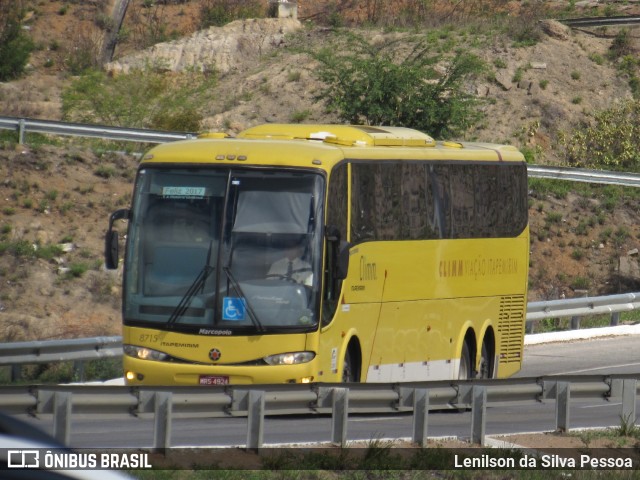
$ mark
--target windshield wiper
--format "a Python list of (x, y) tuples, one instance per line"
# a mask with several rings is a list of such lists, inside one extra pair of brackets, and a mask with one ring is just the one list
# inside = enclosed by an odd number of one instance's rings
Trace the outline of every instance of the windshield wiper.
[(213, 245), (213, 239), (211, 239), (206, 258), (205, 264), (193, 282), (187, 290), (174, 310), (167, 322), (168, 327), (175, 324), (186, 312), (193, 298), (200, 289), (204, 292), (204, 287), (207, 279), (214, 270), (214, 268), (209, 264), (210, 262)]
[(231, 272), (229, 265), (222, 268), (228, 279), (231, 283), (233, 287), (241, 297), (245, 299), (246, 309), (252, 322), (256, 328), (260, 332), (265, 332), (266, 330), (262, 324), (253, 310), (241, 288), (239, 284)]
[(207, 279), (214, 270), (214, 268), (207, 264), (203, 268), (175, 308), (167, 322), (167, 325), (173, 325), (184, 315), (187, 310), (192, 299), (198, 291), (203, 288)]

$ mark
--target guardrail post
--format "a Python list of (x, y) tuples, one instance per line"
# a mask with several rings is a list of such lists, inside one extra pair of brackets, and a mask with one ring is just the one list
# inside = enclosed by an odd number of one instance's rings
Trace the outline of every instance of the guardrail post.
[(620, 313), (621, 312), (613, 312), (611, 316), (610, 326), (617, 326), (619, 325)]
[(472, 408), (471, 431), (471, 443), (485, 445), (486, 410), (487, 400), (487, 394), (486, 387), (481, 385), (474, 385), (472, 388)]
[(76, 361), (74, 361), (73, 366), (74, 374), (77, 379), (81, 382), (84, 382), (85, 378), (85, 365), (84, 361), (80, 360)]
[(11, 370), (11, 382), (15, 382), (21, 380), (22, 378), (22, 364), (14, 364), (10, 366)]
[(346, 388), (333, 388), (332, 405), (332, 443), (342, 446), (346, 446), (347, 434), (348, 410), (348, 394), (349, 390)]
[(580, 324), (581, 318), (578, 316), (572, 316), (571, 318), (570, 329), (572, 330), (576, 330), (580, 329)]
[(630, 425), (628, 426), (635, 425), (636, 419), (636, 401), (637, 383), (636, 379), (624, 379), (622, 383), (622, 406), (621, 421)]
[(24, 140), (26, 127), (26, 123), (24, 119), (20, 119), (19, 122), (19, 134), (18, 143), (21, 145), (25, 145)]
[(262, 447), (263, 441), (265, 402), (265, 392), (263, 391), (250, 390), (248, 397), (248, 418), (247, 449), (253, 450), (257, 450)]
[(172, 412), (172, 392), (155, 392), (154, 399), (154, 441), (153, 446), (154, 450), (158, 451), (170, 448), (171, 434)]
[(413, 434), (412, 441), (422, 447), (426, 445), (428, 437), (428, 422), (429, 400), (429, 390), (425, 389), (414, 389), (413, 408)]
[(566, 432), (569, 430), (570, 414), (570, 382), (556, 382), (556, 430), (560, 432)]
[(534, 332), (534, 322), (532, 321), (526, 321), (525, 324), (525, 334), (533, 334)]
[(53, 434), (54, 438), (65, 445), (69, 445), (70, 441), (71, 428), (72, 396), (71, 392), (55, 392), (53, 400)]

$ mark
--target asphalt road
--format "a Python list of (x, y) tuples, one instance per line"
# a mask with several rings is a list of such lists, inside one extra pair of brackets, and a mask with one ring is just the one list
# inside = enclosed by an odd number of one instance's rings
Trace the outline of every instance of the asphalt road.
[(640, 373), (640, 335), (634, 335), (623, 337), (612, 337), (580, 341), (542, 344), (525, 347), (523, 367), (516, 377), (528, 377), (548, 375), (572, 375)]

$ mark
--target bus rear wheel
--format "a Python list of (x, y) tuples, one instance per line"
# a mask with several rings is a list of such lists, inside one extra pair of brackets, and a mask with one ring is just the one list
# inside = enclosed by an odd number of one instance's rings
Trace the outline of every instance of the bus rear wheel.
[(486, 342), (483, 342), (481, 352), (481, 356), (478, 375), (478, 378), (485, 379), (489, 379), (493, 377), (493, 360), (490, 352)]
[(468, 344), (465, 342), (462, 349), (458, 377), (459, 380), (466, 380), (471, 378), (472, 367), (471, 366), (471, 357)]

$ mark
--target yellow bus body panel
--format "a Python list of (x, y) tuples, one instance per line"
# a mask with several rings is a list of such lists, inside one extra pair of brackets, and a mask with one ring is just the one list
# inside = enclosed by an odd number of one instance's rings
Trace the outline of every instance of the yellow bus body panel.
[[(342, 302), (330, 327), (323, 331), (321, 352), (337, 350), (337, 355), (345, 355), (344, 337), (357, 335), (362, 345), (362, 380), (379, 382), (453, 379), (459, 367), (459, 360), (467, 325), (476, 332), (476, 344), (481, 345), (486, 328), (494, 328), (497, 345), (509, 353), (497, 364), (497, 377), (507, 377), (521, 368), (526, 300), (523, 293), (526, 289), (528, 266), (528, 231), (514, 239), (492, 239), (491, 254), (486, 254), (487, 240), (451, 240), (388, 242), (366, 242), (352, 248), (349, 275), (343, 288)], [(499, 321), (507, 303), (510, 309), (515, 299), (517, 309), (512, 316)], [(329, 370), (325, 357), (321, 362), (323, 372)]]

